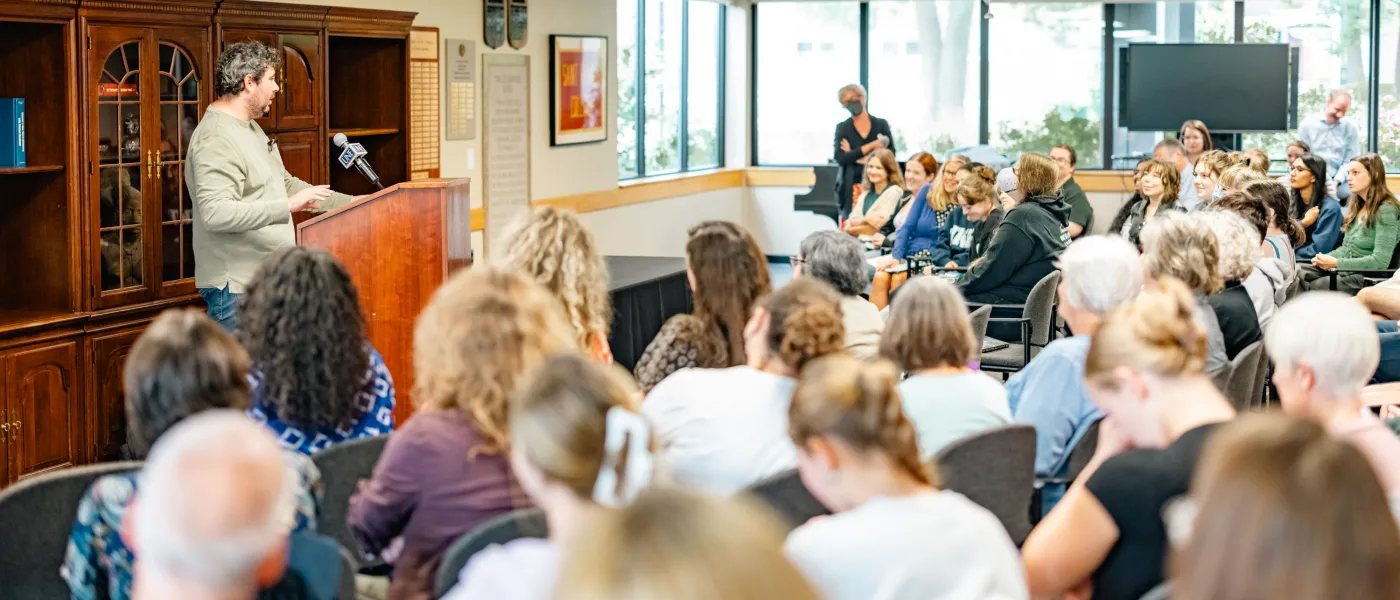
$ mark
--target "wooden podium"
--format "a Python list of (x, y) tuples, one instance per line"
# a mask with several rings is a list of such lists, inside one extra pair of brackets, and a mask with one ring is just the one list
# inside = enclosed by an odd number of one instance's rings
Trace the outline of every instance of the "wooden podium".
[(418, 180), (396, 184), (354, 203), (327, 212), (296, 225), (298, 245), (328, 250), (344, 264), (358, 290), (370, 340), (381, 354), (395, 382), (397, 403), (395, 411), (396, 422), (401, 425), (412, 413), (411, 393), (413, 381), (412, 345), (415, 319), (434, 291), (453, 272), (471, 264), (469, 179)]

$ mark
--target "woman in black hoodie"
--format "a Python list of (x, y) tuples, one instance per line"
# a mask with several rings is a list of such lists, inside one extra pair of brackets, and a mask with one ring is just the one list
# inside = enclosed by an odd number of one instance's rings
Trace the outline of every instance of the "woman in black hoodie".
[(957, 283), (969, 302), (1000, 304), (1020, 304), (1025, 302), (1033, 286), (1055, 269), (1055, 260), (1069, 243), (1067, 228), (1069, 208), (1058, 193), (1058, 165), (1046, 156), (1029, 152), (1020, 158), (1017, 170), (1017, 188), (1025, 193), (1025, 199), (1005, 215), (981, 261), (973, 266)]

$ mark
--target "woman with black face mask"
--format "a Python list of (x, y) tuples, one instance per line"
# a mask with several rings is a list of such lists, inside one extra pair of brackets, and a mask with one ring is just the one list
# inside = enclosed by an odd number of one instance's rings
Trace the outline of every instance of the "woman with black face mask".
[(839, 101), (852, 116), (836, 126), (833, 145), (834, 159), (840, 168), (837, 193), (840, 216), (844, 220), (850, 214), (854, 198), (854, 188), (861, 179), (869, 154), (881, 148), (897, 153), (887, 121), (871, 116), (866, 110), (866, 90), (859, 84), (850, 84), (841, 88), (838, 94)]

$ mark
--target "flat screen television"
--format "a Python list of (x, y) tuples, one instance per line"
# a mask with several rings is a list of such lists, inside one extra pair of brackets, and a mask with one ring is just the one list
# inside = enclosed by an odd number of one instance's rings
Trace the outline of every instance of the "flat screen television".
[(1183, 122), (1193, 119), (1201, 120), (1214, 132), (1253, 132), (1286, 131), (1297, 116), (1289, 113), (1296, 105), (1296, 76), (1293, 71), (1290, 46), (1286, 44), (1130, 44), (1120, 54), (1120, 124), (1132, 131), (1177, 131)]

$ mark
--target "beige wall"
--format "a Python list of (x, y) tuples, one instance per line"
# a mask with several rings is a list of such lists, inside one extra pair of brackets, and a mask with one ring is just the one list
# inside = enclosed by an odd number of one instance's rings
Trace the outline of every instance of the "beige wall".
[[(550, 148), (547, 116), (549, 99), (549, 61), (548, 42), (550, 34), (576, 34), (603, 35), (609, 37), (615, 65), (616, 47), (616, 0), (533, 0), (530, 4), (529, 44), (521, 51), (505, 47), (491, 51), (482, 43), (483, 13), (481, 0), (294, 0), (272, 0), (291, 3), (408, 11), (419, 13), (413, 25), (439, 28), (441, 38), (476, 40), (479, 53), (525, 54), (531, 58), (531, 190), (533, 198), (538, 199), (617, 188), (617, 156), (614, 130), (605, 143)], [(481, 207), (481, 115), (478, 109), (476, 140), (442, 142), (441, 171), (443, 177), (471, 177), (472, 206)], [(609, 112), (615, 111), (617, 82), (614, 71), (610, 84)], [(481, 63), (478, 59), (478, 86), (480, 83)]]

